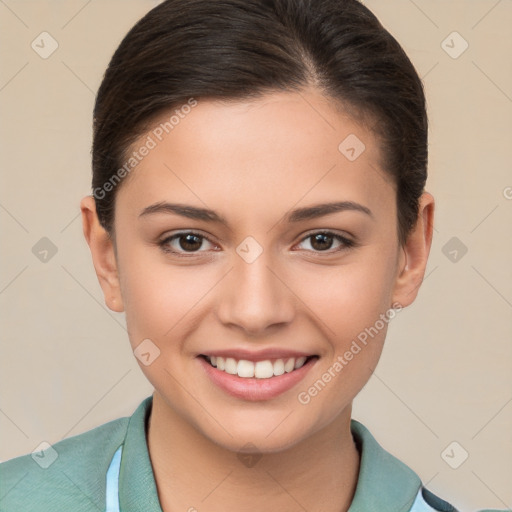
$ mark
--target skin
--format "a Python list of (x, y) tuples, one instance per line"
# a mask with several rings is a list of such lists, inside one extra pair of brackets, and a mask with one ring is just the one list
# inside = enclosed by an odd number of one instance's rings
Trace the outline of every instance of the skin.
[[(369, 128), (333, 108), (333, 103), (312, 88), (301, 93), (275, 92), (255, 101), (202, 101), (139, 163), (116, 193), (114, 244), (98, 221), (92, 196), (81, 200), (83, 227), (108, 308), (125, 313), (132, 350), (149, 337), (161, 353), (149, 366), (138, 364), (155, 389), (147, 440), (162, 509), (167, 512), (195, 508), (202, 511), (240, 510), (266, 511), (270, 509), (347, 511), (357, 486), (359, 456), (350, 431), (352, 401), (371, 376), (383, 348), (387, 324), (306, 406), (298, 401), (298, 393), (306, 390), (346, 352), (357, 335), (374, 324), (395, 302), (405, 307), (413, 302), (423, 279), (432, 240), (434, 198), (426, 191), (422, 196), (416, 225), (403, 246), (398, 243), (395, 185), (379, 166), (380, 146)], [(200, 353), (234, 347), (252, 350), (274, 347), (303, 351), (320, 356), (302, 382), (279, 396), (262, 402), (234, 398), (212, 384), (195, 357)], [(368, 207), (373, 215), (348, 210), (291, 224), (283, 219), (291, 209), (336, 201), (352, 201)], [(230, 227), (164, 212), (140, 216), (145, 207), (165, 201), (213, 209), (227, 220)], [(349, 161), (337, 148), (349, 134), (356, 134), (367, 148), (355, 161)], [(181, 230), (204, 234), (190, 249), (183, 237), (166, 244), (186, 257), (165, 253), (157, 243)], [(264, 249), (252, 264), (241, 258), (235, 250), (250, 235)], [(356, 241), (355, 247), (346, 247), (334, 237), (321, 246), (310, 235), (324, 229)], [(248, 442), (261, 457), (253, 467), (246, 466), (237, 455)], [(131, 149), (141, 147), (150, 130)]]

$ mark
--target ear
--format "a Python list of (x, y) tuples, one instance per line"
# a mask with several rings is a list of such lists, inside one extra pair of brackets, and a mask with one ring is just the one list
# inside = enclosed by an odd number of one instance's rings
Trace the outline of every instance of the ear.
[(87, 196), (82, 199), (80, 204), (82, 215), (83, 232), (86, 240), (90, 248), (95, 269), (100, 285), (102, 289), (107, 307), (113, 311), (118, 312), (124, 311), (121, 294), (119, 280), (115, 251), (113, 242), (106, 230), (101, 225), (98, 219), (95, 202), (93, 196)]
[(420, 198), (418, 216), (416, 224), (410, 233), (403, 247), (400, 247), (400, 261), (393, 297), (393, 302), (397, 302), (403, 307), (410, 305), (415, 299), (423, 280), (432, 242), (433, 227), (435, 203), (433, 196), (426, 191)]

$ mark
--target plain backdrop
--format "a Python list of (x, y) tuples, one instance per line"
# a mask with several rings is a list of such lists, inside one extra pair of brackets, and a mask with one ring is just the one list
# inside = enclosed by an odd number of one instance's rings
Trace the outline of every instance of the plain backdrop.
[[(510, 144), (512, 132), (512, 3), (508, 0), (366, 0), (366, 4), (405, 49), (425, 83), (430, 121), (429, 190), (436, 199), (435, 234), (426, 276), (416, 301), (391, 322), (383, 355), (374, 376), (355, 401), (353, 416), (368, 427), (380, 444), (415, 470), (429, 488), (462, 510), (512, 507), (512, 181)], [(43, 441), (53, 443), (134, 411), (139, 402), (153, 392), (131, 351), (122, 315), (106, 309), (82, 232), (78, 201), (90, 192), (90, 156), (92, 111), (96, 92), (111, 54), (134, 23), (159, 2), (147, 0), (4, 1), (0, 2), (0, 35), (1, 181), (0, 198), (1, 258), (0, 289), (1, 325), (0, 368), (0, 461), (32, 451)], [(37, 43), (44, 36), (46, 52), (59, 45), (49, 57)]]

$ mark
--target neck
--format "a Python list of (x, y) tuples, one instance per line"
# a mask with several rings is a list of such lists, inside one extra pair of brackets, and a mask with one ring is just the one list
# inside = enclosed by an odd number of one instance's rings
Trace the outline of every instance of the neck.
[(283, 451), (249, 456), (240, 456), (216, 444), (195, 429), (174, 411), (170, 409), (156, 390), (148, 426), (147, 442), (160, 502), (164, 512), (201, 510), (211, 512), (240, 509), (266, 512), (273, 509), (296, 510), (321, 510), (327, 512), (347, 512), (355, 492), (359, 470), (359, 455), (350, 430), (351, 405), (330, 424), (306, 439)]

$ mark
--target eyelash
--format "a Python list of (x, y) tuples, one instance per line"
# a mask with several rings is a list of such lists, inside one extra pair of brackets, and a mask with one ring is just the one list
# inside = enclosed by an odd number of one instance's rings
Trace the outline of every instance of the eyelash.
[[(321, 230), (310, 233), (300, 240), (299, 244), (319, 234), (330, 236), (343, 244), (343, 246), (337, 249), (333, 250), (320, 251), (308, 250), (308, 252), (312, 252), (319, 255), (329, 255), (353, 248), (357, 246), (356, 242), (338, 234), (325, 230)], [(192, 257), (204, 251), (186, 252), (181, 252), (173, 250), (169, 248), (169, 243), (174, 240), (187, 235), (194, 235), (213, 244), (213, 242), (206, 236), (200, 233), (192, 231), (186, 231), (177, 233), (162, 240), (158, 244), (164, 252), (175, 255), (179, 257)]]

